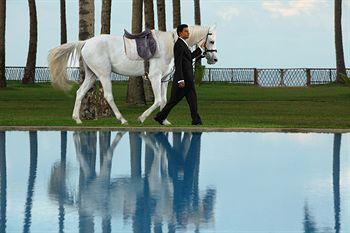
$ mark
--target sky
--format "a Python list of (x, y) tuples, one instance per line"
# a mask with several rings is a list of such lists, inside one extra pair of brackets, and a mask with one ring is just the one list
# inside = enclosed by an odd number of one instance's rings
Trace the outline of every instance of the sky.
[[(335, 67), (335, 59), (333, 17), (334, 0), (201, 0), (201, 6), (202, 26), (217, 25), (216, 33), (219, 62), (212, 66), (206, 65), (208, 67), (242, 68), (329, 68)], [(6, 45), (6, 66), (25, 66), (27, 56), (29, 39), (29, 16), (27, 0), (7, 0)], [(48, 50), (60, 44), (60, 9), (58, 0), (36, 0), (38, 20), (38, 41), (37, 66), (47, 66), (47, 59)], [(131, 31), (131, 8), (132, 0), (112, 0), (111, 34), (121, 35), (124, 28)], [(67, 16), (67, 26), (68, 42), (78, 41), (78, 0), (66, 0)], [(350, 67), (350, 0), (343, 0), (343, 38), (346, 67)], [(193, 0), (181, 0), (182, 23), (194, 25), (194, 15)], [(101, 0), (95, 0), (95, 34), (100, 33)], [(172, 0), (166, 0), (166, 17), (168, 30), (172, 28)], [(158, 21), (155, 17), (156, 27)]]

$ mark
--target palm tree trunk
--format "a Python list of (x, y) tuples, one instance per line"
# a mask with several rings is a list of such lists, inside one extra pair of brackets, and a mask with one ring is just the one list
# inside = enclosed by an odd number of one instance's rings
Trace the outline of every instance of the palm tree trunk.
[[(111, 10), (112, 0), (103, 0), (102, 2), (101, 23), (101, 34), (110, 34), (111, 14)], [(114, 114), (106, 99), (104, 98), (104, 94), (102, 86), (100, 82), (98, 82), (99, 84), (99, 89), (98, 96), (99, 102), (97, 106), (98, 106), (98, 117), (112, 117), (115, 115)]]
[(346, 70), (345, 65), (343, 48), (342, 31), (342, 25), (341, 21), (342, 17), (342, 0), (335, 0), (334, 5), (335, 5), (334, 12), (334, 16), (335, 36), (335, 42), (336, 58), (337, 74), (336, 78), (336, 82), (340, 83), (344, 81), (341, 80), (341, 75), (346, 75)]
[[(194, 13), (195, 25), (201, 25), (201, 17), (200, 4), (200, 0), (194, 0)], [(197, 71), (202, 64), (200, 56), (195, 62), (195, 67), (196, 71)], [(195, 80), (199, 80), (199, 78), (200, 77), (195, 77)], [(194, 72), (196, 73), (194, 74), (198, 76), (199, 72), (198, 72)]]
[[(127, 94), (126, 101), (129, 104), (144, 106), (146, 103), (142, 77), (129, 77)], [(142, 13), (143, 3), (142, 5), (143, 0), (133, 0), (132, 3), (132, 33), (138, 33), (142, 31)]]
[(162, 31), (166, 31), (166, 13), (165, 8), (166, 10), (165, 4), (165, 0), (157, 0), (157, 9), (158, 25), (158, 30)]
[(177, 28), (177, 26), (181, 24), (181, 11), (180, 0), (173, 0), (173, 28)]
[[(153, 0), (144, 0), (144, 5), (145, 23), (145, 28), (151, 29), (152, 31), (155, 27), (154, 14), (154, 9)], [(145, 80), (147, 81), (144, 81), (144, 89), (146, 102), (153, 102), (154, 100), (154, 96), (151, 84), (149, 80)]]
[(195, 21), (195, 25), (201, 25), (201, 19), (200, 4), (200, 0), (194, 0), (194, 7)]
[[(95, 9), (94, 4), (94, 0), (79, 0), (79, 40), (85, 40), (90, 38), (94, 36), (94, 21), (95, 23), (94, 13)], [(96, 119), (97, 115), (97, 96), (95, 91), (97, 86), (96, 87), (96, 83), (87, 93), (82, 101), (80, 112), (80, 116), (84, 119)], [(85, 76), (85, 72), (83, 66), (82, 60), (80, 58), (80, 83), (82, 83)]]
[(110, 34), (111, 16), (111, 10), (112, 0), (103, 0), (102, 3), (101, 21), (101, 34)]
[(6, 70), (5, 63), (5, 38), (6, 18), (6, 1), (0, 1), (0, 88), (2, 88), (6, 87), (6, 83), (5, 68)]
[(27, 59), (26, 66), (24, 74), (22, 81), (23, 84), (34, 83), (35, 81), (35, 69), (36, 63), (37, 43), (37, 17), (35, 0), (28, 0), (30, 17), (30, 32), (29, 47)]
[(67, 34), (66, 17), (66, 4), (65, 0), (60, 0), (60, 4), (61, 24), (61, 44), (63, 44), (67, 43)]
[(154, 9), (153, 0), (144, 0), (144, 5), (145, 23), (145, 27), (151, 29), (151, 30), (155, 28), (154, 24)]

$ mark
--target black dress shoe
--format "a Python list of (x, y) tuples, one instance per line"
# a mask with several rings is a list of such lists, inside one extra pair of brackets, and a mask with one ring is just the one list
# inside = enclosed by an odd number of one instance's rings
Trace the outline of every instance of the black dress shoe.
[(202, 125), (202, 121), (198, 121), (196, 122), (192, 122), (192, 125)]
[(155, 122), (156, 121), (161, 125), (163, 125), (163, 121), (165, 121), (161, 119), (156, 116), (157, 117), (154, 117)]

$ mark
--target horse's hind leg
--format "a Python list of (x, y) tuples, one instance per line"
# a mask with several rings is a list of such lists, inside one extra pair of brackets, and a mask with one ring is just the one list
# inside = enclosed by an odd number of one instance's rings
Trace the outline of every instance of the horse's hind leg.
[(112, 86), (111, 81), (109, 76), (99, 76), (100, 81), (102, 85), (104, 93), (104, 98), (105, 98), (112, 109), (117, 119), (121, 121), (121, 124), (125, 125), (127, 122), (125, 118), (122, 115), (116, 105), (114, 101), (112, 90)]
[(77, 90), (75, 103), (74, 107), (73, 114), (72, 118), (76, 121), (77, 124), (81, 124), (82, 122), (80, 119), (80, 115), (79, 113), (81, 105), (82, 100), (88, 91), (93, 85), (96, 79), (95, 75), (94, 74), (88, 67), (84, 66), (85, 68), (85, 78), (79, 89)]

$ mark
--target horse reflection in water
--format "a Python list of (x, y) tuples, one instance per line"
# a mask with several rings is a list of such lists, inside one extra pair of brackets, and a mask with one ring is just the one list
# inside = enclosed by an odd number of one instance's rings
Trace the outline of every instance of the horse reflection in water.
[[(130, 145), (130, 158), (131, 172), (130, 176), (111, 178), (113, 152), (122, 138), (124, 133), (117, 133), (110, 145), (111, 132), (99, 132), (100, 154), (100, 172), (96, 172), (97, 132), (75, 132), (73, 136), (77, 160), (79, 164), (79, 189), (77, 197), (72, 196), (73, 191), (69, 191), (62, 180), (66, 180), (67, 174), (61, 170), (64, 163), (61, 157), (61, 166), (55, 165), (60, 172), (51, 172), (58, 185), (49, 185), (52, 194), (56, 192), (60, 210), (65, 205), (75, 206), (79, 209), (79, 232), (94, 232), (96, 217), (102, 218), (102, 232), (112, 232), (111, 218), (122, 216), (124, 223), (131, 223), (133, 232), (163, 232), (167, 226), (167, 232), (174, 232), (179, 228), (192, 228), (198, 233), (201, 225), (205, 224), (202, 228), (212, 226), (214, 221), (214, 207), (216, 195), (216, 189), (208, 188), (201, 196), (198, 185), (201, 133), (185, 133), (182, 138), (181, 133), (173, 133), (174, 142), (172, 146), (166, 133), (129, 133)], [(141, 175), (142, 142), (145, 142), (145, 165), (144, 176)], [(59, 211), (59, 219), (64, 220), (63, 211)], [(60, 231), (63, 232), (63, 224), (60, 220)]]

